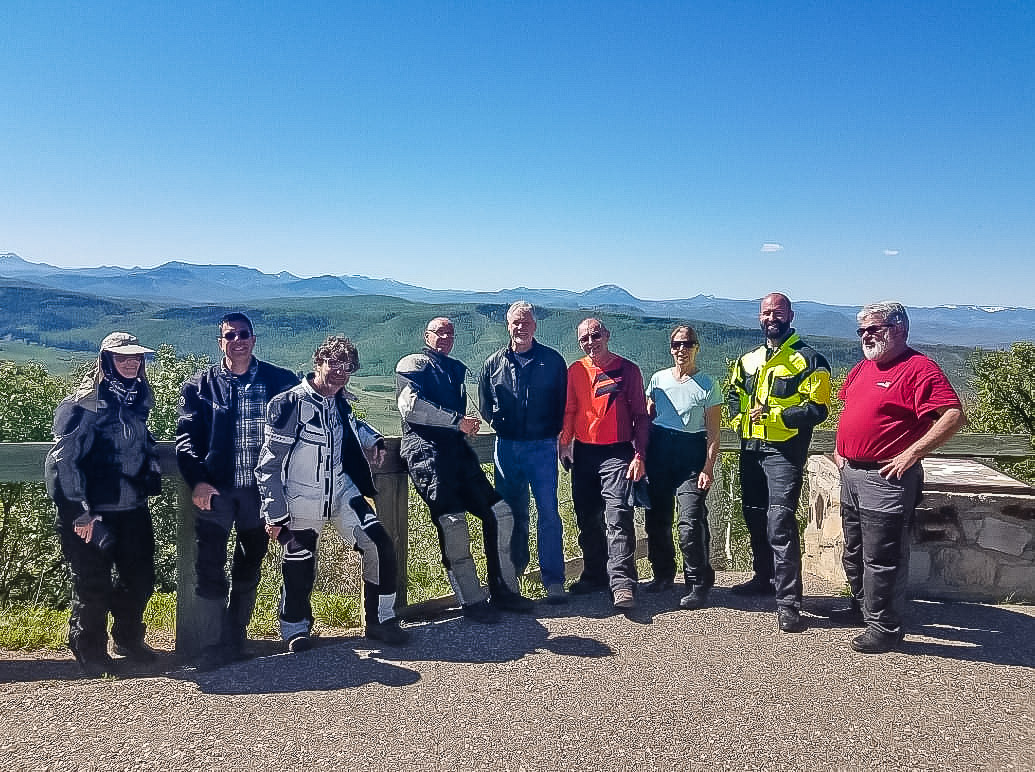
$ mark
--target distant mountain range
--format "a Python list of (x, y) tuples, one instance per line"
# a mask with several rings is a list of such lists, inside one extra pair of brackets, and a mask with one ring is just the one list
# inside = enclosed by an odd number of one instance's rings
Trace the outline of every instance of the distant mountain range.
[[(189, 305), (216, 304), (223, 305), (269, 299), (380, 295), (424, 303), (507, 304), (521, 298), (543, 308), (582, 309), (667, 318), (682, 318), (748, 328), (757, 327), (758, 300), (726, 299), (705, 295), (669, 300), (641, 300), (617, 285), (606, 284), (584, 292), (519, 287), (491, 292), (428, 289), (391, 280), (350, 275), (301, 278), (285, 271), (270, 275), (252, 268), (171, 262), (152, 268), (99, 267), (74, 269), (29, 262), (12, 253), (0, 254), (0, 276), (35, 286), (106, 297)], [(911, 342), (998, 349), (1018, 340), (1035, 340), (1035, 309), (1009, 307), (943, 306), (909, 308)], [(831, 305), (795, 299), (795, 327), (804, 334), (848, 339), (855, 336), (857, 307)]]

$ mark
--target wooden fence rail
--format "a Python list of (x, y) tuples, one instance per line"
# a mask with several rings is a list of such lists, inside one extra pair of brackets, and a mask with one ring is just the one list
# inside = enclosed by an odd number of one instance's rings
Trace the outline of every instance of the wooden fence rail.
[[(189, 655), (196, 652), (198, 646), (194, 588), (196, 547), (194, 535), (194, 512), (189, 492), (177, 469), (172, 442), (160, 442), (159, 447), (164, 475), (174, 478), (177, 483), (177, 582), (178, 586), (177, 601), (176, 650), (180, 655)], [(408, 571), (408, 537), (409, 486), (405, 465), (399, 454), (399, 438), (386, 438), (386, 456), (383, 464), (374, 469), (374, 481), (378, 491), (375, 503), (379, 517), (395, 542), (399, 565), (399, 606), (405, 609)], [(1016, 459), (1034, 456), (1031, 439), (1028, 435), (995, 435), (959, 434), (934, 454), (939, 456)], [(53, 443), (0, 443), (0, 482), (21, 482), (42, 481), (44, 460)], [(491, 462), (494, 434), (481, 434), (470, 442), (483, 463)], [(828, 453), (833, 451), (834, 435), (833, 431), (816, 431), (811, 447), (812, 453)], [(720, 446), (722, 452), (737, 452), (739, 441), (734, 431), (723, 429)]]

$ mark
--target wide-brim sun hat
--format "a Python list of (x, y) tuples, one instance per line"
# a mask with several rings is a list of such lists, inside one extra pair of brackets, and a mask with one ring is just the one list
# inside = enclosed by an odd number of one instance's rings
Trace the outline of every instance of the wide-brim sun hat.
[(100, 351), (106, 351), (118, 354), (129, 355), (134, 355), (155, 354), (154, 350), (141, 345), (137, 337), (129, 333), (123, 332), (112, 332), (102, 340)]

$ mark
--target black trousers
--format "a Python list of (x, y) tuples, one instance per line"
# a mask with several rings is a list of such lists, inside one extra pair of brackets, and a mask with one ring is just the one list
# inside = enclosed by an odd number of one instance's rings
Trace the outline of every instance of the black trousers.
[[(223, 489), (220, 495), (212, 497), (212, 510), (196, 510), (195, 530), (197, 546), (196, 569), (197, 578), (196, 593), (202, 599), (227, 599), (227, 610), (225, 636), (242, 637), (251, 617), (261, 576), (261, 566), (269, 545), (269, 539), (259, 515), (259, 496), (257, 487)], [(232, 525), (236, 527), (236, 540), (228, 578), (226, 573), (227, 547)]]
[(678, 502), (678, 533), (686, 584), (710, 587), (714, 584), (715, 573), (710, 564), (710, 534), (705, 503), (708, 491), (698, 488), (698, 477), (705, 464), (707, 453), (706, 433), (686, 433), (652, 425), (647, 456), (650, 506), (645, 512), (645, 528), (648, 540), (648, 558), (655, 578), (673, 578), (676, 572), (675, 551), (672, 538), (674, 504)]
[(801, 558), (800, 534), (796, 514), (802, 487), (804, 465), (775, 452), (741, 451), (740, 458), (740, 471), (742, 494), (743, 514), (750, 536), (755, 577), (774, 582), (777, 605), (800, 607), (802, 595)]
[(142, 641), (145, 633), (143, 615), (153, 591), (155, 578), (154, 563), (155, 544), (151, 514), (145, 505), (132, 510), (101, 513), (102, 520), (113, 536), (114, 543), (110, 550), (103, 552), (95, 546), (86, 543), (74, 532), (72, 522), (81, 512), (60, 512), (55, 522), (63, 553), (70, 566), (72, 583), (72, 600), (69, 627), (69, 646), (78, 659), (95, 657), (106, 652), (108, 639), (107, 618), (110, 612), (113, 620), (111, 631), (114, 642), (125, 645)]
[(597, 445), (576, 441), (574, 445), (572, 476), (572, 497), (579, 532), (578, 539), (584, 561), (582, 577), (587, 582), (601, 584), (608, 580), (612, 591), (633, 588), (638, 580), (635, 559), (635, 533), (632, 506), (629, 501), (632, 482), (625, 477), (634, 453), (632, 443)]

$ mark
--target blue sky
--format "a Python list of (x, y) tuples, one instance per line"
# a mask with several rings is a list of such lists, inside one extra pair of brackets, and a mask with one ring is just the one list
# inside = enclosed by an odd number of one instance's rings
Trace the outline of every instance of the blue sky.
[(1035, 3), (474, 2), (126, 3), (4, 0), (0, 15), (0, 251), (62, 266), (153, 266), (170, 260), (238, 264), (301, 275), (362, 274), (438, 288), (557, 287), (578, 290), (613, 282), (646, 299), (705, 294), (748, 299), (778, 288), (793, 298), (852, 304), (893, 297), (909, 304), (1035, 305)]

